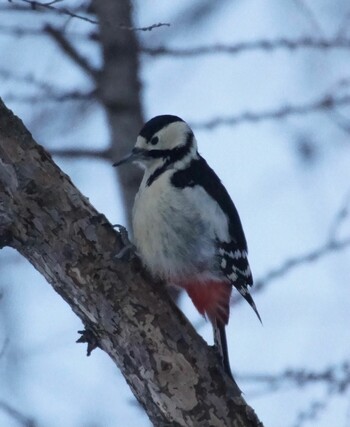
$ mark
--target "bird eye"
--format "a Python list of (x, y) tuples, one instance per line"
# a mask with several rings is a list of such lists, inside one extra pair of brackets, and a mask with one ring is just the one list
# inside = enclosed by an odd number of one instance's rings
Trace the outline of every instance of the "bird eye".
[(150, 141), (152, 145), (156, 145), (159, 141), (159, 138), (156, 136), (155, 136), (150, 140), (152, 141)]

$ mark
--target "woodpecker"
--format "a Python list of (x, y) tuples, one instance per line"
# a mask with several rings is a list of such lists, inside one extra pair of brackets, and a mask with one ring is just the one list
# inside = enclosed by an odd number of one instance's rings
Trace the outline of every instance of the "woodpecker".
[(153, 118), (146, 123), (141, 130), (131, 154), (114, 164), (116, 166), (134, 161), (144, 167), (144, 175), (134, 203), (132, 218), (135, 245), (142, 262), (152, 275), (186, 290), (194, 305), (201, 314), (209, 319), (213, 326), (215, 343), (218, 349), (224, 369), (232, 379), (228, 355), (225, 327), (228, 324), (232, 286), (236, 288), (254, 310), (260, 321), (262, 321), (248, 289), (254, 283), (247, 257), (248, 252), (246, 240), (237, 210), (227, 191), (216, 174), (198, 152), (195, 136), (188, 124), (179, 117), (172, 115), (161, 115)]

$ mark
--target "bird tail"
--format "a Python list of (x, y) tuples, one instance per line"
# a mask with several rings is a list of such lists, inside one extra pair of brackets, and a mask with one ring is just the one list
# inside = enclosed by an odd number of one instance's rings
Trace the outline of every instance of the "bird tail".
[(250, 294), (246, 283), (234, 283), (235, 288), (236, 288), (241, 295), (248, 303), (254, 311), (258, 318), (261, 324), (262, 324), (262, 321), (260, 315), (258, 311), (255, 303), (251, 295)]
[(212, 321), (214, 336), (214, 343), (219, 353), (223, 367), (228, 376), (231, 378), (235, 386), (237, 396), (241, 396), (242, 392), (234, 379), (231, 371), (228, 353), (227, 342), (225, 329), (225, 325), (215, 319)]

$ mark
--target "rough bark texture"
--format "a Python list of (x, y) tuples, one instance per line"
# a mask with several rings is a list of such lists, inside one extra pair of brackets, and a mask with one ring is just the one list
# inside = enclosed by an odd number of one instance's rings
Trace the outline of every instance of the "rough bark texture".
[(121, 247), (120, 238), (103, 215), (99, 214), (75, 187), (67, 176), (59, 170), (45, 150), (35, 142), (20, 120), (9, 111), (0, 100), (0, 246), (9, 245), (16, 249), (34, 265), (96, 336), (100, 347), (107, 352), (122, 372), (135, 395), (143, 406), (155, 426), (220, 426), (251, 427), (262, 426), (254, 412), (246, 403), (243, 398), (235, 397), (233, 385), (221, 368), (215, 351), (206, 344), (168, 297), (164, 289), (150, 280), (140, 266), (138, 261), (128, 262), (117, 260), (113, 256)]
[[(136, 137), (144, 122), (142, 115), (142, 108), (140, 98), (139, 63), (139, 50), (135, 32), (123, 29), (119, 26), (133, 27), (131, 0), (94, 0), (92, 4), (99, 21), (99, 39), (101, 44), (103, 59), (102, 67), (96, 82), (100, 99), (106, 110), (111, 136), (111, 152), (113, 160), (118, 160), (130, 152), (136, 141)], [(141, 172), (136, 168), (115, 168), (120, 187), (129, 227), (133, 202), (141, 179)]]

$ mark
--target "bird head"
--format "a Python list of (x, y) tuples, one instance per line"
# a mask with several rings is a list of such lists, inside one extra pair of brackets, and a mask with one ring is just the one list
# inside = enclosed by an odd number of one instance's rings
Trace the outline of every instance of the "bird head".
[(137, 138), (135, 146), (129, 155), (118, 161), (112, 166), (118, 166), (122, 164), (133, 162), (141, 164), (144, 168), (148, 168), (157, 163), (167, 162), (169, 165), (184, 158), (190, 152), (197, 149), (193, 133), (187, 123), (177, 116), (169, 115), (161, 115), (153, 118), (146, 123), (141, 130)]

